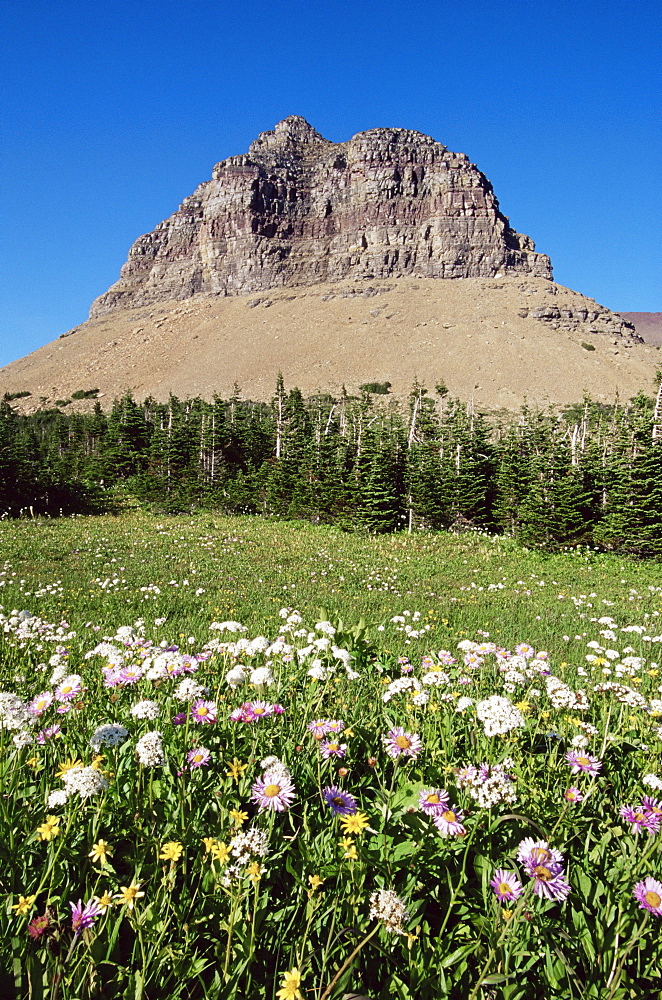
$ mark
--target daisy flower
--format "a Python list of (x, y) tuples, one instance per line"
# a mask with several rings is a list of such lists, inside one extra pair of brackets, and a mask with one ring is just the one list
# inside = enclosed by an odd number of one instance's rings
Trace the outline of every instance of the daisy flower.
[(447, 791), (443, 789), (424, 790), (419, 793), (419, 809), (429, 815), (439, 815), (449, 808), (449, 795)]
[(324, 719), (316, 719), (307, 724), (307, 728), (316, 740), (322, 740), (329, 730), (327, 728), (328, 724), (328, 720)]
[(576, 787), (572, 786), (565, 790), (564, 796), (565, 800), (570, 803), (577, 803), (582, 801), (584, 797), (581, 791)]
[(335, 786), (330, 786), (323, 789), (322, 795), (324, 800), (332, 809), (334, 813), (342, 815), (349, 815), (357, 812), (357, 803), (355, 798), (350, 794), (342, 790)]
[(366, 814), (359, 812), (343, 816), (340, 823), (343, 834), (348, 835), (361, 835), (363, 831), (369, 827), (369, 820)]
[(433, 821), (441, 836), (457, 836), (462, 835), (466, 832), (462, 822), (464, 815), (461, 810), (452, 808), (448, 805), (446, 809), (442, 812), (432, 816)]
[(217, 707), (215, 702), (211, 701), (197, 700), (192, 706), (190, 711), (191, 717), (195, 722), (206, 724), (211, 724), (215, 722), (217, 718)]
[(662, 916), (662, 883), (652, 877), (648, 877), (635, 885), (632, 893), (642, 909), (644, 909), (656, 916)]
[(210, 751), (204, 747), (198, 747), (188, 752), (187, 757), (187, 761), (191, 769), (203, 766), (208, 764), (211, 756)]
[(72, 928), (76, 936), (82, 931), (92, 926), (97, 918), (103, 911), (97, 902), (93, 899), (83, 906), (82, 900), (80, 898), (77, 903), (69, 902), (72, 912)]
[(260, 811), (284, 811), (291, 805), (295, 797), (295, 787), (290, 779), (281, 772), (272, 772), (266, 771), (252, 786), (251, 800), (257, 804)]
[(522, 840), (518, 846), (517, 860), (521, 863), (525, 865), (529, 864), (533, 865), (540, 864), (556, 867), (557, 872), (563, 863), (563, 855), (556, 849), (550, 848), (549, 844), (543, 840), (535, 841), (531, 838), (526, 838)]
[(587, 754), (579, 753), (572, 751), (568, 751), (565, 756), (565, 761), (571, 768), (571, 773), (576, 774), (581, 773), (585, 773), (591, 776), (597, 776), (602, 768), (602, 762), (597, 758)]
[(564, 900), (572, 889), (557, 865), (548, 865), (538, 864), (525, 866), (527, 873), (534, 881), (534, 892), (540, 897), (552, 900)]
[(418, 734), (406, 733), (403, 727), (396, 727), (381, 737), (386, 753), (393, 759), (403, 756), (416, 758), (422, 749), (422, 743)]
[(347, 748), (347, 744), (341, 744), (335, 740), (322, 740), (320, 743), (320, 751), (324, 759), (327, 760), (332, 757), (336, 757), (343, 758), (346, 754)]
[(643, 806), (639, 808), (623, 806), (620, 810), (620, 815), (626, 822), (631, 823), (631, 831), (637, 833), (644, 829), (652, 833), (657, 833), (662, 825), (662, 815), (658, 815), (654, 812), (646, 810)]
[(500, 902), (516, 900), (523, 893), (523, 887), (515, 873), (501, 869), (497, 869), (490, 883), (497, 898)]

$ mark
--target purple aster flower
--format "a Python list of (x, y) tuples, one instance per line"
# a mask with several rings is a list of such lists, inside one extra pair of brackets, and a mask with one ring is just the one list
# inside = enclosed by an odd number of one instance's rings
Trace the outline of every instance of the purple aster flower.
[(649, 796), (643, 796), (641, 802), (642, 809), (662, 819), (662, 804), (655, 799)]
[(190, 714), (193, 721), (203, 724), (211, 724), (217, 721), (217, 707), (215, 702), (211, 701), (206, 701), (199, 699), (191, 706)]
[(567, 788), (564, 794), (565, 800), (570, 803), (577, 803), (582, 801), (584, 797), (583, 794), (577, 787), (572, 786)]
[(635, 885), (632, 893), (642, 909), (644, 909), (656, 916), (662, 916), (662, 883), (652, 877), (648, 877)]
[(324, 719), (316, 719), (307, 724), (307, 728), (311, 733), (315, 739), (320, 740), (329, 732), (328, 725), (330, 720)]
[(535, 841), (531, 838), (524, 838), (518, 846), (517, 860), (524, 865), (530, 865), (534, 866), (538, 864), (554, 867), (557, 872), (561, 870), (563, 860), (563, 855), (556, 849), (550, 848), (549, 844), (543, 840)]
[(71, 711), (72, 707), (73, 707), (71, 703), (63, 703), (58, 706), (56, 710), (57, 714), (67, 714)]
[(29, 936), (34, 940), (38, 940), (48, 929), (50, 925), (50, 919), (48, 913), (33, 918), (29, 923), (27, 929)]
[(335, 786), (330, 786), (323, 789), (322, 795), (327, 804), (331, 807), (334, 813), (342, 815), (353, 814), (357, 812), (357, 802), (353, 796)]
[(456, 782), (459, 787), (463, 787), (472, 784), (478, 777), (478, 769), (473, 765), (468, 765), (466, 766), (455, 770)]
[(271, 706), (273, 714), (279, 715), (284, 714), (285, 710), (281, 704), (276, 703)]
[(440, 815), (449, 808), (449, 793), (444, 789), (435, 789), (427, 790), (423, 789), (419, 795), (419, 809), (430, 816)]
[(265, 771), (261, 778), (252, 785), (251, 800), (257, 804), (260, 811), (283, 811), (289, 808), (295, 797), (295, 787), (289, 777), (281, 771)]
[(652, 833), (657, 833), (662, 825), (662, 816), (646, 810), (642, 807), (638, 808), (625, 806), (620, 808), (620, 816), (627, 822), (631, 824), (632, 832), (637, 833), (644, 829)]
[(322, 740), (319, 747), (322, 757), (326, 760), (332, 757), (344, 758), (346, 754), (347, 744), (341, 744), (335, 740)]
[(39, 732), (36, 737), (36, 742), (41, 745), (43, 745), (50, 739), (59, 735), (61, 731), (61, 728), (59, 724), (55, 724), (55, 725), (47, 727)]
[(416, 758), (422, 749), (422, 743), (418, 734), (406, 733), (403, 727), (396, 727), (381, 737), (386, 753), (393, 759), (403, 756)]
[(568, 751), (565, 756), (565, 761), (571, 768), (572, 774), (585, 773), (591, 776), (597, 776), (602, 766), (602, 762), (590, 755), (580, 752), (572, 751)]
[(142, 678), (144, 674), (144, 671), (136, 667), (127, 667), (120, 670), (117, 676), (117, 685), (128, 686), (138, 683)]
[(515, 873), (501, 869), (497, 869), (490, 883), (497, 898), (501, 902), (516, 900), (523, 893), (523, 887)]
[(199, 747), (191, 750), (187, 755), (187, 761), (189, 764), (191, 770), (208, 764), (211, 756), (210, 751), (204, 747)]
[(343, 720), (328, 720), (326, 732), (339, 734), (344, 730), (345, 724)]
[(525, 868), (527, 873), (534, 881), (534, 892), (540, 897), (552, 900), (564, 900), (571, 891), (570, 886), (559, 866), (552, 864), (548, 865), (540, 864), (527, 864)]
[(263, 718), (267, 718), (273, 714), (274, 710), (274, 706), (263, 701), (258, 700), (256, 701), (245, 703), (245, 711), (251, 715), (251, 721), (257, 721)]
[(49, 690), (36, 696), (28, 705), (28, 709), (31, 714), (38, 717), (44, 713), (49, 708), (53, 701), (53, 694)]
[(77, 936), (82, 931), (92, 926), (96, 919), (103, 911), (102, 907), (92, 899), (84, 907), (80, 898), (77, 903), (69, 902), (72, 912), (72, 928)]
[(57, 701), (63, 702), (68, 701), (78, 696), (82, 689), (81, 678), (77, 675), (68, 675), (55, 690), (54, 696)]
[(451, 808), (449, 804), (444, 811), (431, 817), (438, 831), (443, 837), (452, 836), (462, 836), (466, 831), (461, 821), (464, 817), (462, 810)]
[(187, 718), (188, 714), (187, 712), (180, 712), (175, 715), (172, 719), (172, 725), (181, 725), (185, 723)]

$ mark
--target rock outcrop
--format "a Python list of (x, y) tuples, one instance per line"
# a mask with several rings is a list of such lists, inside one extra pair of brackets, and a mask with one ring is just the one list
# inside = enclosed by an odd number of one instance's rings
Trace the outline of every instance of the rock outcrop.
[(549, 257), (535, 252), (533, 240), (512, 230), (500, 209), (489, 180), (462, 153), (454, 153), (428, 136), (404, 129), (379, 128), (360, 133), (344, 144), (323, 139), (302, 117), (290, 116), (252, 143), (247, 155), (234, 156), (214, 166), (212, 179), (200, 185), (173, 215), (134, 243), (117, 283), (93, 303), (90, 316), (99, 316), (119, 308), (131, 308), (198, 295), (238, 295), (284, 286), (299, 286), (355, 279), (383, 279), (407, 276), (423, 278), (489, 278), (508, 273), (552, 279)]

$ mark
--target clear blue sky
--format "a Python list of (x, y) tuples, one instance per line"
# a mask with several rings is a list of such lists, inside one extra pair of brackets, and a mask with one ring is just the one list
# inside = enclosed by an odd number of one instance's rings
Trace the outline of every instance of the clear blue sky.
[(503, 212), (553, 260), (555, 279), (618, 311), (661, 311), (662, 7), (658, 0), (417, 0), (54, 0), (0, 0), (0, 177), (1, 233), (0, 365), (30, 352), (85, 319), (92, 300), (116, 280), (133, 240), (173, 212), (220, 159), (245, 151), (251, 140), (289, 114), (301, 114), (326, 137), (339, 142), (376, 125), (416, 129), (469, 156), (492, 181)]

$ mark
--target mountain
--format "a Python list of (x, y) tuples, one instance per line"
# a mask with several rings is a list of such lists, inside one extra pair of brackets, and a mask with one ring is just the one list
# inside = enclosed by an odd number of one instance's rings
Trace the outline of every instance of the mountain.
[(278, 371), (305, 393), (355, 391), (362, 382), (391, 381), (393, 394), (405, 397), (415, 377), (431, 387), (444, 380), (451, 393), (493, 410), (516, 410), (522, 402), (567, 404), (580, 400), (585, 390), (606, 403), (651, 388), (657, 358), (626, 319), (552, 280), (550, 258), (537, 252), (531, 239), (515, 232), (502, 213), (489, 181), (463, 153), (453, 153), (430, 137), (406, 129), (374, 128), (340, 144), (327, 141), (301, 117), (291, 116), (251, 144), (248, 153), (223, 160), (173, 215), (134, 243), (117, 282), (92, 304), (89, 321), (0, 371), (0, 394), (31, 393), (17, 402), (28, 411), (96, 388), (107, 401), (128, 389), (138, 397), (229, 395), (235, 382), (252, 399), (270, 398)]

